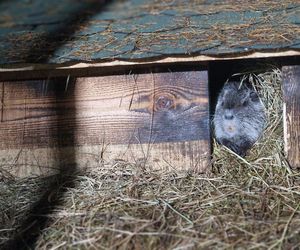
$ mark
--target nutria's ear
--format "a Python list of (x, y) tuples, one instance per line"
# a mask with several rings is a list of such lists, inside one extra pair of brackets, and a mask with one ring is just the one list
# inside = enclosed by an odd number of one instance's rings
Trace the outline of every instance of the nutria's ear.
[(253, 102), (257, 102), (259, 99), (259, 98), (256, 92), (252, 91), (250, 94), (250, 97)]

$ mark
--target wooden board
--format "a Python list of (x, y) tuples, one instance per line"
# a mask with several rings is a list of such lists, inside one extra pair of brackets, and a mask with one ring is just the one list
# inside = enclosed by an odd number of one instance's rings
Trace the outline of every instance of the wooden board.
[[(50, 164), (51, 160), (47, 159), (49, 148), (76, 147), (76, 152), (95, 156), (101, 147), (101, 158), (106, 161), (119, 160), (131, 161), (140, 164), (149, 164), (155, 168), (163, 168), (190, 169), (202, 172), (208, 164), (208, 159), (210, 152), (210, 143), (207, 71), (188, 71), (186, 72), (105, 76), (73, 79), (65, 78), (31, 81), (2, 82), (0, 86), (2, 95), (1, 105), (0, 142), (0, 150), (5, 153), (9, 150), (17, 155), (19, 149), (30, 151), (29, 155), (33, 152), (39, 150), (35, 157), (43, 155), (42, 159), (34, 160), (41, 165)], [(81, 163), (82, 156), (76, 155), (73, 159)]]
[(300, 66), (284, 66), (283, 69), (283, 86), (284, 100), (285, 104), (284, 107), (284, 130), (285, 150), (289, 162), (292, 168), (300, 168)]
[(52, 77), (57, 77), (69, 75), (76, 76), (93, 76), (101, 74), (110, 74), (123, 71), (127, 71), (141, 69), (143, 70), (156, 67), (170, 67), (186, 65), (202, 65), (206, 67), (208, 66), (209, 62), (236, 60), (249, 59), (273, 58), (275, 60), (281, 58), (290, 58), (300, 56), (300, 51), (292, 50), (280, 52), (251, 52), (247, 54), (214, 56), (199, 55), (187, 56), (170, 56), (162, 59), (154, 58), (150, 60), (140, 61), (142, 60), (136, 61), (120, 60), (114, 59), (113, 61), (97, 62), (73, 62), (65, 64), (47, 64), (49, 63), (37, 64), (30, 63), (24, 64), (12, 64), (0, 66), (0, 81), (32, 79), (36, 79)]

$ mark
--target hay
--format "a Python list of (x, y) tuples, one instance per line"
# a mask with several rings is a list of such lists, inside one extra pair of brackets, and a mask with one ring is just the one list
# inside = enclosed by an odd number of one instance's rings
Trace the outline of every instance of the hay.
[[(245, 159), (240, 158), (228, 149), (214, 142), (213, 163), (213, 173), (205, 175), (157, 171), (151, 170), (127, 163), (117, 163), (77, 176), (75, 181), (76, 185), (68, 189), (63, 198), (64, 202), (54, 213), (49, 215), (51, 221), (42, 232), (37, 243), (37, 249), (189, 249), (298, 249), (300, 228), (300, 174), (290, 169), (283, 155), (282, 103), (281, 88), (281, 72), (277, 69), (265, 73), (255, 74), (251, 73), (246, 75), (262, 97), (267, 113), (268, 121), (264, 136), (256, 143)], [(29, 195), (25, 197), (18, 196), (24, 187), (25, 180), (9, 182), (8, 177), (2, 182), (0, 204), (2, 217), (0, 233), (2, 243), (12, 234), (12, 229), (18, 226), (21, 214), (28, 210), (28, 201), (36, 199), (33, 190), (43, 182), (35, 179), (26, 179), (26, 188), (30, 189)], [(14, 206), (12, 201), (17, 202)]]

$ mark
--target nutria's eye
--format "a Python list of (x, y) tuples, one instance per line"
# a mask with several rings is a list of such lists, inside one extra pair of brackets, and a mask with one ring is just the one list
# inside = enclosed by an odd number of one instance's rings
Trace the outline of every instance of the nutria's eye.
[(248, 101), (244, 101), (242, 104), (243, 107), (246, 107), (248, 105)]
[(258, 101), (259, 99), (259, 98), (256, 92), (251, 92), (250, 95), (251, 100), (254, 102)]
[(248, 106), (249, 102), (248, 100), (243, 100), (245, 101), (240, 101), (240, 102), (236, 104), (236, 108), (240, 108)]

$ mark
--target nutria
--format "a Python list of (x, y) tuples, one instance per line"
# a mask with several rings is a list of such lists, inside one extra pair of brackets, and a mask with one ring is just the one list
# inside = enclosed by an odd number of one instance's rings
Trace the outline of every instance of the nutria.
[(246, 155), (246, 151), (253, 146), (262, 133), (265, 125), (265, 114), (263, 105), (254, 89), (251, 88), (249, 84), (237, 82), (232, 82), (225, 83), (225, 84), (218, 97), (215, 113), (213, 121), (215, 136), (218, 142), (226, 146), (239, 155), (243, 157)]

